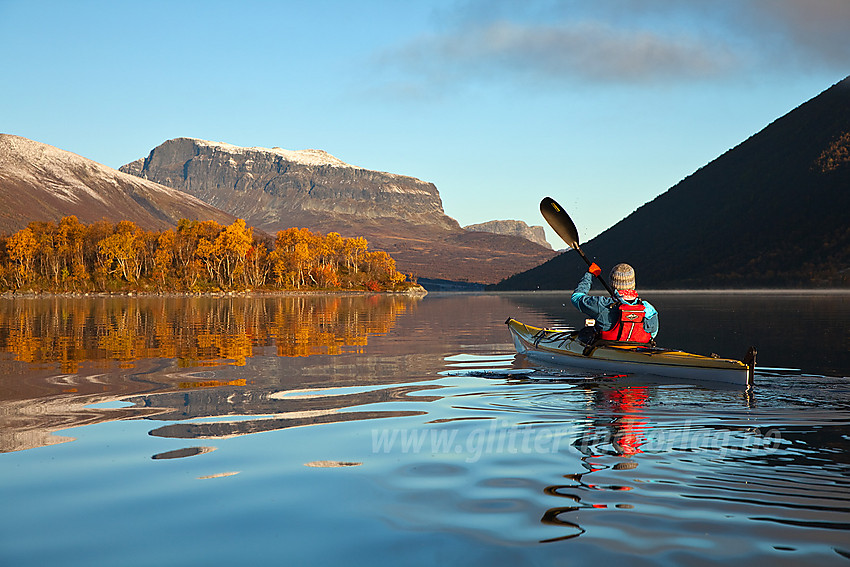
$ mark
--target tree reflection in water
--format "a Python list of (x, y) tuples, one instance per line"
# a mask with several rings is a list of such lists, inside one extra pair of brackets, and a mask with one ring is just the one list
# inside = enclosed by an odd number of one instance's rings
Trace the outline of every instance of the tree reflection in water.
[(0, 301), (0, 349), (11, 354), (14, 360), (35, 365), (56, 363), (63, 374), (77, 373), (84, 362), (102, 366), (115, 361), (120, 368), (132, 368), (139, 359), (160, 358), (177, 359), (180, 367), (217, 366), (223, 364), (243, 365), (256, 349), (275, 347), (277, 356), (304, 356), (353, 352), (366, 345), (369, 336), (389, 332), (398, 316), (415, 304), (409, 297), (380, 296), (308, 295), (304, 296), (236, 297), (115, 297), (79, 298), (59, 297)]
[[(303, 357), (362, 352), (370, 337), (390, 332), (398, 317), (416, 307), (418, 297), (392, 295), (304, 295), (248, 296), (172, 296), (26, 297), (0, 301), (0, 415), (2, 419), (0, 451), (13, 451), (65, 441), (52, 433), (71, 427), (133, 417), (150, 417), (171, 411), (163, 405), (169, 392), (185, 391), (201, 415), (227, 415), (233, 408), (229, 402), (219, 409), (221, 394), (227, 390), (227, 400), (256, 399), (268, 394), (268, 384), (256, 384), (254, 379), (222, 371), (206, 372), (202, 369), (244, 367), (252, 357)], [(148, 397), (135, 407), (107, 408), (89, 406), (120, 400), (144, 393)], [(203, 390), (216, 389), (215, 404), (203, 403)], [(312, 417), (319, 421), (334, 420), (334, 416)], [(248, 424), (241, 424), (234, 429), (245, 430)]]

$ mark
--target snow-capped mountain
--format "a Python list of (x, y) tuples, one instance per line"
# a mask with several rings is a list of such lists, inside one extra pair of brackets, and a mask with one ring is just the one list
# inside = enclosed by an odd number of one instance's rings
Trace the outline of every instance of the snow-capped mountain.
[(73, 153), (25, 138), (8, 134), (0, 134), (0, 231), (9, 233), (19, 230), (32, 221), (59, 221), (63, 216), (76, 215), (81, 222), (90, 223), (105, 219), (114, 222), (129, 219), (145, 229), (163, 229), (174, 225), (182, 218), (197, 220), (215, 220), (221, 223), (232, 223), (234, 217), (186, 193), (118, 171)]

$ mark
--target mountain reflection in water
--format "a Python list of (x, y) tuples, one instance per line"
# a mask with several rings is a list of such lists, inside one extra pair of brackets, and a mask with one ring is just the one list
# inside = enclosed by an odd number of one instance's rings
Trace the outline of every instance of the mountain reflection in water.
[[(166, 393), (130, 399), (143, 408), (160, 407), (164, 412), (151, 418), (167, 421), (182, 420), (179, 422), (157, 428), (150, 432), (152, 436), (192, 439), (206, 439), (223, 438), (314, 424), (405, 416), (424, 415), (424, 411), (346, 411), (352, 407), (388, 401), (406, 401), (408, 394), (438, 387), (431, 385), (411, 385), (413, 386), (379, 388), (365, 387), (361, 391), (352, 393), (309, 396), (301, 395), (288, 399), (285, 392), (273, 392), (258, 390), (234, 391), (198, 391), (182, 393)], [(199, 423), (183, 421), (218, 416), (239, 416), (228, 420), (218, 420)], [(419, 395), (414, 400), (420, 402), (435, 401), (440, 397)]]

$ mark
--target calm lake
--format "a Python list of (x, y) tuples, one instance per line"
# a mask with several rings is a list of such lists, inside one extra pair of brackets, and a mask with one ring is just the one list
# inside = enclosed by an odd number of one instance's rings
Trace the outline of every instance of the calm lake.
[(660, 312), (659, 345), (740, 359), (751, 344), (759, 349), (753, 390), (632, 375), (614, 378), (585, 371), (540, 366), (515, 356), (504, 321), (509, 317), (538, 326), (582, 326), (585, 316), (570, 308), (567, 292), (524, 294), (431, 294), (423, 298), (386, 296), (68, 297), (0, 298), (0, 565), (161, 566), (180, 565), (574, 565), (628, 560), (629, 565), (848, 565), (850, 550), (850, 293), (644, 293)]

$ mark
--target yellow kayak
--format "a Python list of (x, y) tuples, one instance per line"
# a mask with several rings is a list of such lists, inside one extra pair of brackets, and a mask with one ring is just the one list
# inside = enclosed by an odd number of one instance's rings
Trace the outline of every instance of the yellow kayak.
[(637, 345), (619, 345), (607, 343), (588, 346), (578, 340), (578, 332), (562, 331), (534, 327), (510, 318), (505, 322), (508, 326), (517, 352), (535, 360), (567, 366), (619, 373), (644, 373), (690, 380), (729, 383), (748, 387), (752, 386), (755, 363), (755, 349), (751, 348), (743, 361), (693, 354), (681, 351)]

